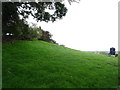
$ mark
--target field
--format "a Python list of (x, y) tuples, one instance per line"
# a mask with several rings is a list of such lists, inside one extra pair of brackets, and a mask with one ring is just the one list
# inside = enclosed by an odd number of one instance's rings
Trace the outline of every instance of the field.
[(117, 88), (118, 86), (118, 59), (115, 57), (109, 57), (109, 56), (86, 52), (75, 50), (61, 46), (41, 41), (16, 41), (16, 42), (12, 44), (4, 43), (2, 49), (3, 53), (2, 57), (3, 77), (3, 88)]

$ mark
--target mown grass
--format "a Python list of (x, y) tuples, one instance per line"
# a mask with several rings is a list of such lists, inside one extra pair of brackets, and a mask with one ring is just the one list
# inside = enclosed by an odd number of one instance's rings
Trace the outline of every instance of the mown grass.
[(18, 41), (13, 44), (5, 44), (4, 42), (2, 50), (3, 51), (2, 60), (3, 66), (2, 64), (3, 70), (3, 88), (117, 88), (118, 86), (118, 64), (117, 58), (113, 57), (109, 57), (104, 55), (94, 54), (95, 53), (84, 52), (67, 48), (65, 47), (56, 45), (41, 41)]

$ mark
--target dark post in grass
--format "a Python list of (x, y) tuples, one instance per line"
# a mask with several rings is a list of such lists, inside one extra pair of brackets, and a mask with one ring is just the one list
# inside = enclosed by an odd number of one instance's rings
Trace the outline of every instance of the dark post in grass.
[(110, 53), (108, 54), (109, 56), (114, 55), (116, 58), (118, 55), (119, 54), (115, 54), (115, 48), (113, 47), (111, 48), (110, 49)]
[(115, 48), (113, 47), (111, 48), (110, 49), (110, 55), (115, 55)]

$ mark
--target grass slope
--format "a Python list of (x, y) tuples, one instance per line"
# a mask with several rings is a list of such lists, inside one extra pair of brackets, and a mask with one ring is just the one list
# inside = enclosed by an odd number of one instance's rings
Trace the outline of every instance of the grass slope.
[(103, 56), (105, 55), (100, 55), (92, 53), (79, 51), (56, 45), (41, 41), (17, 41), (16, 43), (12, 44), (3, 44), (3, 55), (2, 59), (3, 67), (3, 88), (115, 88), (117, 87), (117, 83), (118, 71), (117, 58), (113, 57)]

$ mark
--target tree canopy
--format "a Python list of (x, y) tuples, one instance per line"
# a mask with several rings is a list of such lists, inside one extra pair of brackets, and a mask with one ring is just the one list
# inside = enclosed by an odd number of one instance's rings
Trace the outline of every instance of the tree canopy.
[[(31, 15), (37, 20), (35, 21), (43, 21), (47, 22), (51, 21), (53, 22), (57, 20), (58, 19), (64, 18), (62, 17), (65, 16), (67, 12), (67, 7), (66, 9), (65, 5), (60, 2), (3, 2), (2, 5), (2, 26), (3, 32), (2, 30), (3, 37), (7, 37), (6, 36), (7, 33), (11, 33), (12, 35), (12, 36), (16, 37), (20, 35), (22, 30), (23, 31), (26, 30), (28, 27), (27, 22), (25, 21), (28, 16)], [(53, 12), (55, 13), (51, 14), (50, 13), (46, 11), (46, 9), (53, 10), (55, 11)], [(22, 19), (20, 19), (20, 16), (22, 16)]]

